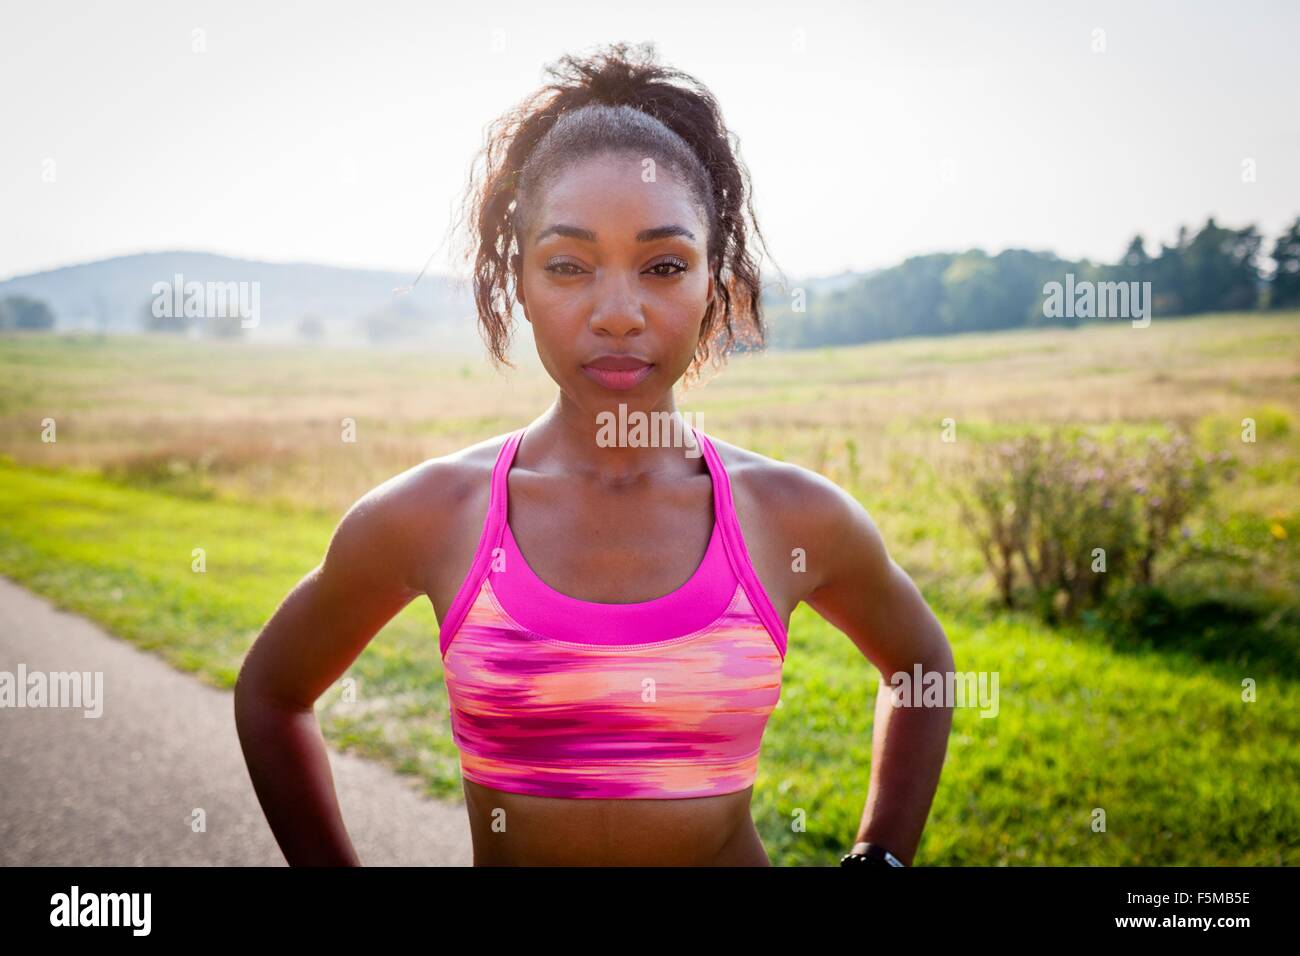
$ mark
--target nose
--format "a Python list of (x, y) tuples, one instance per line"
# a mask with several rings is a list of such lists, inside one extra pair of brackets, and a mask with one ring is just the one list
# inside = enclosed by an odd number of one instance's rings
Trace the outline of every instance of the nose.
[(588, 325), (594, 333), (617, 337), (640, 334), (645, 325), (645, 321), (636, 287), (636, 278), (629, 279), (613, 274), (607, 274), (602, 280), (596, 294), (596, 304)]

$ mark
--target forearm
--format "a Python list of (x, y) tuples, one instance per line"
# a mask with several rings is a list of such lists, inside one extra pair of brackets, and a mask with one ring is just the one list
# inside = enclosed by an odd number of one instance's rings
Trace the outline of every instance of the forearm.
[(907, 865), (912, 865), (927, 820), (942, 768), (952, 721), (952, 707), (894, 707), (893, 689), (882, 675), (877, 694), (873, 732), (872, 762), (868, 795), (855, 842), (870, 842), (883, 845)]
[(361, 866), (344, 824), (333, 783), (326, 745), (314, 711), (283, 707), (250, 691), (236, 693), (235, 709), (237, 729), (250, 777), (266, 818), (288, 863), (292, 866)]

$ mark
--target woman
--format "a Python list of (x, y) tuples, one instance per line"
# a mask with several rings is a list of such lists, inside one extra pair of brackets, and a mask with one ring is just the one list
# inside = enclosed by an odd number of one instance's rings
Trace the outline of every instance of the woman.
[[(528, 426), (412, 468), (366, 493), (340, 521), (323, 560), (288, 596), (252, 647), (237, 682), (237, 724), (255, 790), (290, 864), (358, 864), (338, 807), (314, 705), (389, 619), (422, 594), (438, 616), (454, 741), (458, 744), (476, 865), (770, 865), (749, 812), (762, 732), (779, 695), (790, 613), (803, 600), (848, 635), (883, 674), (953, 667), (944, 632), (908, 577), (890, 560), (872, 521), (854, 498), (818, 474), (724, 443), (682, 423), (672, 388), (741, 341), (763, 342), (757, 269), (747, 247), (748, 179), (712, 96), (695, 81), (619, 44), (587, 61), (566, 57), (551, 71), (557, 80), (497, 124), (485, 147), (485, 171), (469, 188), (477, 309), (494, 362), (506, 361), (513, 291), (559, 393), (553, 405)], [(941, 769), (950, 722), (949, 709), (895, 709), (879, 695), (870, 793), (853, 860), (891, 856), (911, 864)], [(680, 441), (635, 440), (608, 423), (640, 416), (669, 423)]]

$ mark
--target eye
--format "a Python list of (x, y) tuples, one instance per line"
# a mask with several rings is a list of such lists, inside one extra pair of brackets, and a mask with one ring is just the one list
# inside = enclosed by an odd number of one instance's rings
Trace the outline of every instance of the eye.
[[(575, 263), (564, 261), (554, 261), (545, 265), (545, 270), (554, 274), (564, 276), (572, 276), (578, 274), (582, 271)], [(574, 271), (561, 271), (566, 269)]]
[[(687, 265), (684, 261), (674, 258), (657, 263), (648, 270), (654, 274), (663, 277), (667, 277), (680, 274), (687, 271)], [(675, 271), (667, 272), (653, 272), (663, 267), (675, 267)]]

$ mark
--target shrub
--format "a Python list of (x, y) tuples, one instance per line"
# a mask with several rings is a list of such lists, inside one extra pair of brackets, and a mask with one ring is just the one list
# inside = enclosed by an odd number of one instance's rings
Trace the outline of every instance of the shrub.
[(1109, 582), (1123, 578), (1145, 586), (1153, 584), (1157, 560), (1177, 539), (1184, 522), (1211, 493), (1216, 476), (1231, 477), (1229, 455), (1198, 454), (1186, 434), (1179, 432), (1167, 439), (1154, 437), (1136, 442), (1119, 437), (1108, 443), (1056, 429), (1046, 436), (1030, 435), (979, 447), (966, 463), (956, 492), (964, 524), (975, 538), (1005, 606), (1014, 608), (1024, 596), (1047, 617), (1075, 617), (1080, 610), (1102, 602)]

